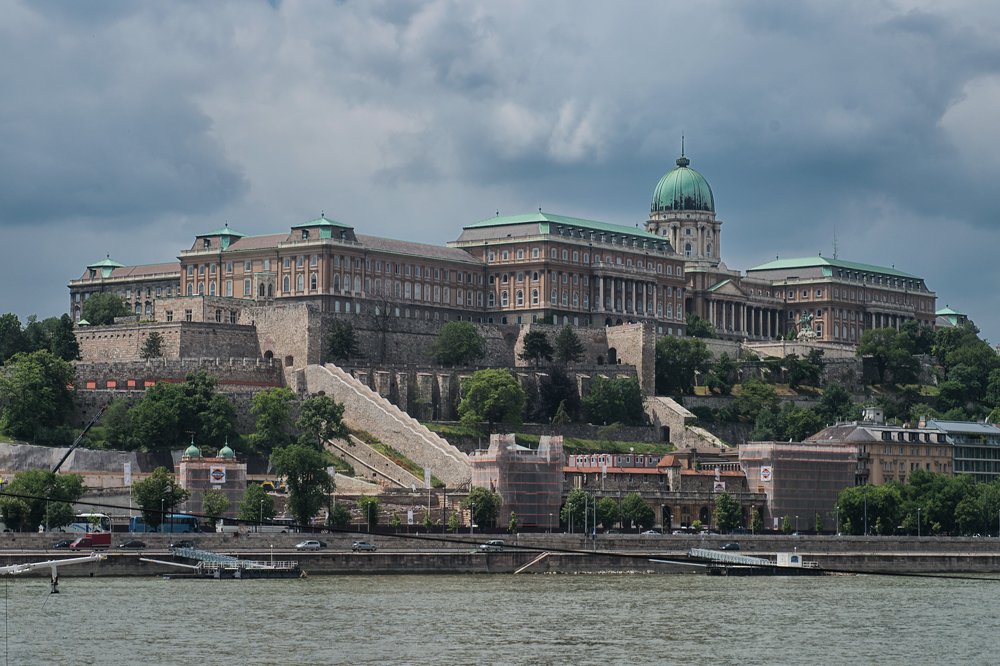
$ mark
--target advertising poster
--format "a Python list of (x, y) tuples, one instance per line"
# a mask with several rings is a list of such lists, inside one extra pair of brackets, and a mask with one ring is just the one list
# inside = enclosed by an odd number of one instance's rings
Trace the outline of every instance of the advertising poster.
[(212, 466), (210, 469), (210, 479), (213, 484), (224, 484), (226, 481), (226, 468), (223, 466)]
[(761, 481), (767, 482), (771, 482), (772, 472), (772, 466), (761, 466)]

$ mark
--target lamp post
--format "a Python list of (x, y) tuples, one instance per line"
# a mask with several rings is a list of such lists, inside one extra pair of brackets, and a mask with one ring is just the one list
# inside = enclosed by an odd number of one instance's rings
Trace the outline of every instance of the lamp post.
[(868, 535), (867, 514), (867, 483), (864, 487), (864, 535), (866, 536)]
[(550, 520), (549, 521), (549, 532), (551, 535), (552, 531), (552, 514), (550, 511), (549, 516)]
[(260, 514), (259, 523), (257, 527), (257, 531), (260, 532), (260, 528), (262, 523), (262, 515), (264, 499), (260, 499)]
[(369, 501), (366, 506), (367, 519), (368, 533), (372, 532), (371, 531), (371, 502)]
[(164, 514), (165, 514), (164, 508), (165, 504), (165, 499), (161, 498), (161, 516), (160, 533), (164, 532), (164, 526), (165, 518)]
[(797, 514), (795, 517), (795, 531), (797, 532), (799, 531), (799, 527), (798, 520), (799, 518)]
[(918, 507), (917, 511), (917, 515), (918, 521), (917, 519), (918, 535), (918, 540), (920, 537), (920, 515), (921, 509), (922, 508)]
[(470, 537), (474, 532), (474, 502), (470, 502)]
[(274, 545), (272, 543), (270, 546), (270, 552), (271, 566), (273, 567), (274, 562), (273, 555), (273, 549)]
[(835, 535), (839, 535), (840, 534), (839, 515), (839, 505), (835, 506), (836, 512), (836, 516)]
[(572, 505), (568, 504), (567, 504), (569, 520), (569, 534), (573, 534), (572, 510)]

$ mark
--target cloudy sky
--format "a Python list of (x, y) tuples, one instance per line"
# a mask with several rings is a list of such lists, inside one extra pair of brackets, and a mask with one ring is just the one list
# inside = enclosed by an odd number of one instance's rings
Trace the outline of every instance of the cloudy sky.
[(126, 265), (172, 261), (201, 232), (228, 225), (247, 234), (276, 233), (324, 213), (366, 234), (442, 244), (459, 236), (462, 226), (495, 215), (537, 210), (630, 225), (646, 220), (652, 189), (678, 156), (682, 133), (692, 166), (711, 183), (723, 228), (722, 257), (731, 268), (745, 269), (781, 257), (832, 255), (835, 235), (842, 259), (887, 265), (924, 277), (940, 301), (969, 314), (992, 342), (1000, 342), (997, 248), (1000, 244), (1000, 8), (985, 1), (696, 2), (332, 2), (328, 1), (146, 2), (130, 0), (0, 0), (0, 281), (0, 313), (59, 315), (68, 308), (68, 282), (107, 254)]

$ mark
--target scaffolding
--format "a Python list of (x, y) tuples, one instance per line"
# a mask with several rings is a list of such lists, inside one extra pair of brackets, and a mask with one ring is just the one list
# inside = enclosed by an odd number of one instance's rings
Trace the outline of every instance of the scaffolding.
[(472, 467), (472, 486), (485, 487), (500, 494), (503, 501), (500, 517), (501, 521), (513, 511), (521, 525), (553, 528), (558, 526), (561, 503), (563, 455), (562, 436), (542, 436), (537, 450), (517, 445), (513, 434), (493, 434), (490, 439), (490, 446), (487, 450), (474, 452), (470, 459)]

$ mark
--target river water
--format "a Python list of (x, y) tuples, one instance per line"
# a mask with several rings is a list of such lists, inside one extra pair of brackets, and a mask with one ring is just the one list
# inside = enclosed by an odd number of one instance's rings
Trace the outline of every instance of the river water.
[(60, 595), (48, 595), (48, 580), (7, 577), (4, 582), (2, 664), (123, 664), (323, 665), (330, 664), (847, 664), (1000, 664), (1000, 623), (995, 612), (1000, 582), (868, 576), (797, 578), (732, 578), (662, 575), (513, 575), (322, 577), (294, 580), (221, 581), (148, 578), (62, 578)]

